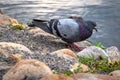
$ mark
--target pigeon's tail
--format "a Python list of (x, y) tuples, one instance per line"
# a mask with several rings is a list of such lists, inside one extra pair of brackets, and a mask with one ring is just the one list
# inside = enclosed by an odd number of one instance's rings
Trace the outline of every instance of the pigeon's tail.
[(39, 27), (39, 26), (49, 22), (50, 21), (45, 20), (33, 19), (31, 23), (28, 24), (29, 27)]
[(33, 21), (42, 22), (50, 22), (47, 20), (45, 20), (33, 19)]
[(45, 31), (46, 32), (51, 33), (51, 30), (49, 26), (49, 21), (45, 20), (33, 19), (31, 23), (27, 25), (30, 27), (38, 27)]

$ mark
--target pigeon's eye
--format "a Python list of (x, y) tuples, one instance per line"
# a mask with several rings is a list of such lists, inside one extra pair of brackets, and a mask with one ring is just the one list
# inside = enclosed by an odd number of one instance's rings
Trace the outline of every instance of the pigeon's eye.
[(64, 34), (62, 34), (66, 37), (68, 35)]

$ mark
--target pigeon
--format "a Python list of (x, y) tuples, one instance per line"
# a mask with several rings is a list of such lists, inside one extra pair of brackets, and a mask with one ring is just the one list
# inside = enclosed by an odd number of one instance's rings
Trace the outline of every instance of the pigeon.
[(46, 32), (47, 32), (56, 36), (60, 37), (63, 41), (67, 42), (67, 46), (77, 48), (81, 50), (82, 48), (74, 44), (74, 42), (78, 42), (83, 41), (87, 39), (92, 35), (93, 31), (94, 28), (97, 32), (96, 25), (96, 23), (92, 21), (88, 21), (90, 20), (86, 21), (82, 19), (84, 18), (75, 16), (70, 16), (69, 18), (55, 19), (45, 20), (33, 19), (31, 23), (28, 25), (32, 27), (33, 26), (39, 27), (40, 28)]

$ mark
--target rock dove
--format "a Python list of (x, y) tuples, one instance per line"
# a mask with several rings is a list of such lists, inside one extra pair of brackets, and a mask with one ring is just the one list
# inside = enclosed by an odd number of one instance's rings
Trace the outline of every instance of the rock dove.
[(69, 16), (71, 17), (63, 19), (59, 19), (43, 20), (33, 19), (32, 23), (28, 26), (35, 26), (40, 28), (46, 32), (47, 32), (54, 35), (59, 37), (64, 41), (68, 43), (68, 46), (72, 46), (74, 42), (79, 42), (85, 40), (91, 36), (93, 32), (93, 28), (94, 29), (97, 31), (98, 30), (94, 27), (96, 27), (96, 23), (91, 21), (86, 21), (82, 19), (84, 18), (73, 16)]

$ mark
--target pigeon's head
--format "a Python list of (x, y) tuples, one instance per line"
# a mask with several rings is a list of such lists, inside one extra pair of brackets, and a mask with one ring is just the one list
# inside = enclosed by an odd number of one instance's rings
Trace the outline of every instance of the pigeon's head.
[(90, 30), (96, 29), (94, 30), (97, 31), (96, 26), (97, 26), (95, 22), (91, 21), (85, 21), (85, 26)]

